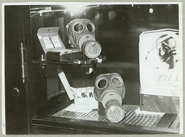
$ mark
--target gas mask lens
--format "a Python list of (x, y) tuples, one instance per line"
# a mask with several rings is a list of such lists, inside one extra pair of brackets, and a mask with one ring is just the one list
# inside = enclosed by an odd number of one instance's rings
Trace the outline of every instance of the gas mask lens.
[(107, 83), (107, 80), (103, 79), (102, 79), (98, 82), (97, 86), (98, 85), (97, 87), (101, 89), (106, 87)]
[(95, 26), (91, 23), (87, 23), (87, 28), (90, 33), (93, 33), (95, 30)]
[(118, 87), (123, 85), (123, 81), (119, 78), (115, 77), (111, 79), (113, 80), (112, 81), (113, 85), (117, 86)]
[(84, 29), (82, 24), (78, 23), (74, 25), (74, 31), (78, 33), (81, 33), (83, 30)]

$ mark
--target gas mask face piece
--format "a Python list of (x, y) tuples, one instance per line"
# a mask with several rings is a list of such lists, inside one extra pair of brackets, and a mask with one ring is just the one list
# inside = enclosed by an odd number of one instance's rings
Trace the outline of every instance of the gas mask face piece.
[(115, 123), (119, 122), (124, 118), (125, 114), (125, 112), (122, 107), (122, 100), (125, 96), (125, 86), (123, 81), (120, 75), (116, 73), (110, 73), (106, 74), (102, 74), (97, 77), (95, 81), (94, 95), (96, 100), (102, 103), (102, 104), (105, 109), (105, 114), (107, 119), (111, 122)]
[(95, 39), (95, 27), (93, 23), (90, 20), (86, 19), (76, 19), (74, 20), (73, 20), (66, 25), (67, 29), (67, 33), (69, 40), (69, 41), (74, 47), (79, 49), (89, 58), (95, 58), (99, 56), (101, 52), (101, 46)]

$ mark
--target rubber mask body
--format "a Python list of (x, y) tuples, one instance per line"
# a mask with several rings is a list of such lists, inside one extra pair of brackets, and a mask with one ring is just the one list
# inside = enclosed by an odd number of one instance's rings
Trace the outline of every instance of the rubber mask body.
[(69, 41), (72, 45), (72, 46), (81, 50), (82, 50), (85, 55), (90, 58), (95, 58), (99, 56), (101, 52), (101, 46), (95, 39), (95, 27), (93, 23), (88, 19), (76, 19), (74, 20), (73, 20), (66, 25), (67, 29), (67, 33), (69, 40)]

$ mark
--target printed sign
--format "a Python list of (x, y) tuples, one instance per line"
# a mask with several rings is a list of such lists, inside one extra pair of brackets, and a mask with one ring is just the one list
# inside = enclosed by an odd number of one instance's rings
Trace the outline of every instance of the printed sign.
[(140, 35), (139, 51), (140, 57), (140, 75), (141, 93), (144, 94), (156, 95), (169, 96), (174, 96), (179, 97), (180, 95), (182, 78), (181, 69), (182, 61), (180, 58), (181, 54), (180, 50), (181, 46), (179, 43), (179, 37), (178, 30), (163, 30), (159, 31), (160, 30), (156, 31), (145, 32)]

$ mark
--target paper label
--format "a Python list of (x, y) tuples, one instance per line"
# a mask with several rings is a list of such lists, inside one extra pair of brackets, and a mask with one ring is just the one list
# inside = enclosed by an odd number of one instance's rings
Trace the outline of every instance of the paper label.
[(54, 48), (54, 46), (51, 41), (49, 37), (43, 37), (43, 39), (46, 49)]
[(53, 43), (55, 48), (59, 47), (63, 47), (62, 46), (59, 40), (58, 36), (53, 36), (52, 38), (51, 36), (52, 43)]

